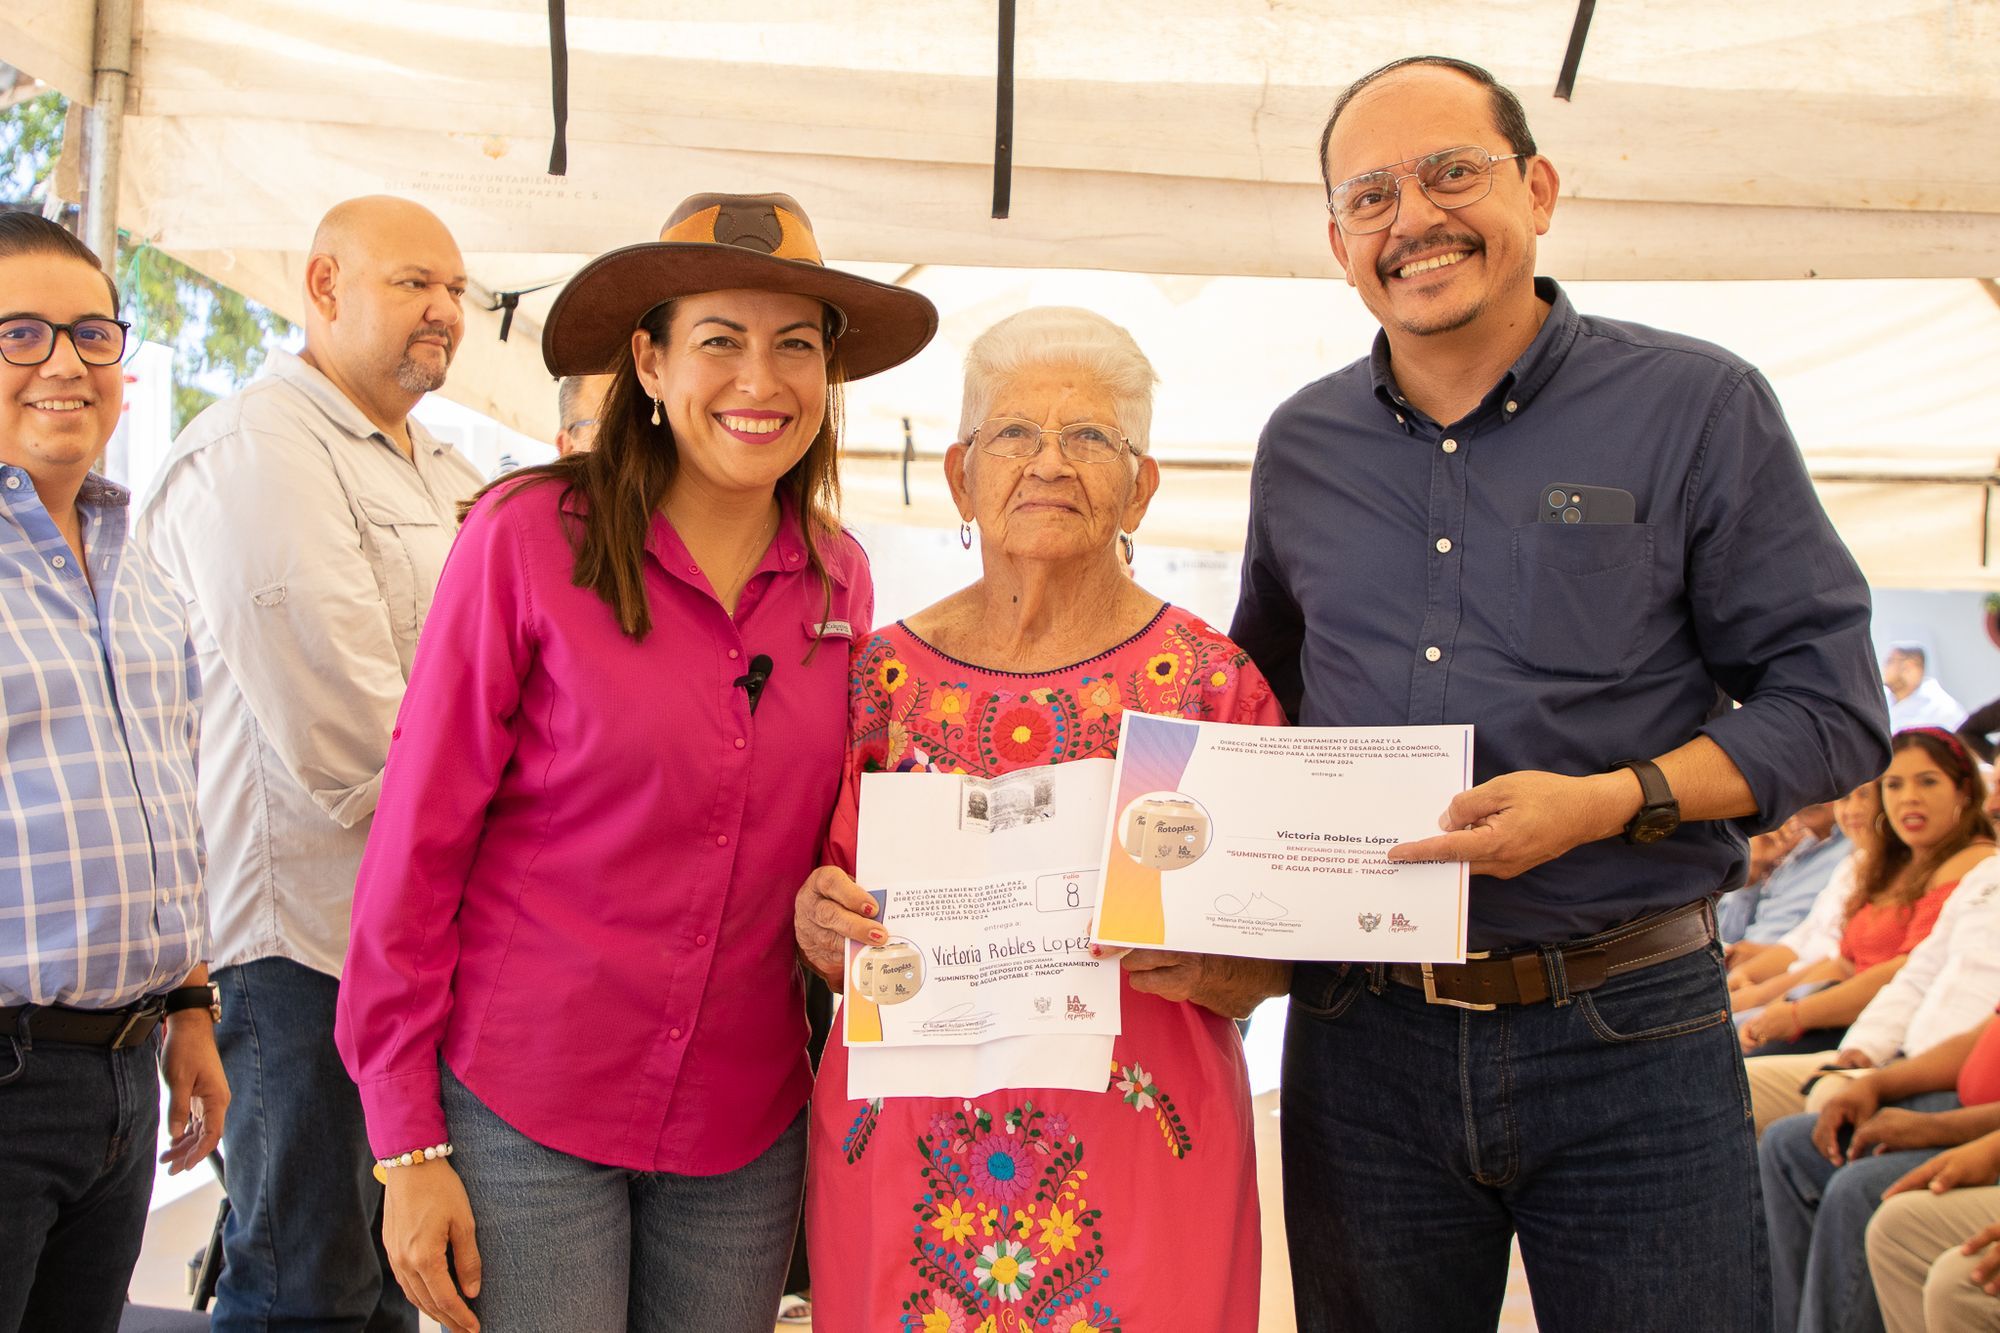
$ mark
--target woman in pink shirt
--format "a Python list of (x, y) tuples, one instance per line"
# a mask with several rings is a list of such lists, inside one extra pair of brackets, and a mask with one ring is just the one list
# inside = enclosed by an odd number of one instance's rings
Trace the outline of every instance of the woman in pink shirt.
[(840, 383), (905, 361), (935, 332), (936, 312), (919, 294), (825, 269), (804, 212), (787, 196), (696, 195), (676, 209), (658, 243), (626, 247), (585, 265), (555, 301), (543, 337), (552, 374), (611, 372), (596, 449), (506, 477), (474, 501), (437, 591), (398, 724), (358, 885), (336, 1031), (386, 1182), (383, 1241), (402, 1286), (425, 1312), (452, 1330), (758, 1330), (770, 1328), (794, 1234), (804, 1162), (805, 1026), (790, 920), (792, 891), (814, 863), (841, 780), (847, 649), (873, 613), (866, 559), (833, 515)]

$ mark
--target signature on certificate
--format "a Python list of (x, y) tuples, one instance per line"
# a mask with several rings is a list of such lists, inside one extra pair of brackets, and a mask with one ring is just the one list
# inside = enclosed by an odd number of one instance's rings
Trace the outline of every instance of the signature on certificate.
[(994, 1016), (991, 1011), (975, 1010), (970, 1001), (950, 1006), (922, 1022), (920, 1026), (922, 1031), (929, 1033), (961, 1031), (980, 1031), (993, 1025)]
[(1261, 892), (1253, 892), (1247, 900), (1227, 893), (1214, 898), (1214, 910), (1220, 915), (1242, 917), (1257, 920), (1291, 920), (1288, 909), (1281, 903)]

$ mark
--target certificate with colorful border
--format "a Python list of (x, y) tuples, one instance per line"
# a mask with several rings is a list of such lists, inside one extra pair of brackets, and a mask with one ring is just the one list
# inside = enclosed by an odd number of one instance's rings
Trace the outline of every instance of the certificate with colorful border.
[(1432, 836), (1451, 798), (1472, 785), (1472, 727), (1278, 728), (1199, 722), (1129, 711), (1124, 715), (1093, 935), (1111, 945), (1278, 959), (1374, 962), (1455, 962), (1465, 960), (1468, 872), (1465, 863), (1396, 864), (1385, 858), (1389, 846)]

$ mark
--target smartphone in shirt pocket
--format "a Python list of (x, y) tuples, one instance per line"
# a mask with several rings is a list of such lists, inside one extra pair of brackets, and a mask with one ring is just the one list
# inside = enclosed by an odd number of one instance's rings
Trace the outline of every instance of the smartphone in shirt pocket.
[(1512, 586), (1507, 646), (1517, 661), (1539, 673), (1568, 678), (1619, 679), (1635, 669), (1644, 629), (1655, 608), (1654, 529), (1637, 521), (1633, 493), (1618, 488), (1552, 481), (1538, 489), (1536, 521), (1516, 528), (1513, 534)]
[(1632, 524), (1635, 520), (1636, 508), (1634, 496), (1630, 492), (1616, 488), (1557, 482), (1545, 486), (1542, 491), (1539, 518), (1542, 523), (1579, 524)]

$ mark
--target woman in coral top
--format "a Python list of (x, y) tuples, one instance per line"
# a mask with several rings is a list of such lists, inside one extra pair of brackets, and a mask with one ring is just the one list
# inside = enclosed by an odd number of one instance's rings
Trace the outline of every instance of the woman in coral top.
[[(1287, 985), (1283, 964), (1140, 951), (1125, 956), (1121, 1028), (1100, 1091), (1008, 1088), (975, 1097), (847, 1098), (848, 1049), (830, 1042), (813, 1102), (807, 1213), (816, 1320), (844, 1333), (1159, 1330), (1255, 1333), (1261, 1258), (1250, 1103), (1241, 1043), (1231, 1021)], [(977, 525), (982, 576), (969, 587), (858, 644), (852, 661), (849, 765), (833, 818), (830, 860), (799, 892), (797, 930), (807, 962), (830, 979), (839, 978), (845, 941), (885, 938), (852, 872), (860, 774), (869, 771), (958, 771), (979, 776), (1114, 753), (1124, 710), (1277, 725), (1282, 713), (1247, 655), (1199, 619), (1148, 594), (1127, 575), (1119, 554), (1158, 485), (1158, 467), (1146, 454), (1153, 370), (1125, 331), (1084, 310), (1040, 309), (1013, 316), (982, 335), (968, 352), (962, 442), (948, 452), (947, 473), (969, 547)]]
[(1906, 962), (1909, 952), (1928, 935), (1945, 902), (1966, 871), (1995, 852), (1993, 824), (1985, 809), (1986, 788), (1975, 762), (1959, 737), (1939, 728), (1919, 727), (1898, 732), (1893, 741), (1892, 762), (1877, 784), (1882, 808), (1877, 817), (1877, 849), (1860, 867), (1836, 965), (1842, 980), (1796, 1001), (1774, 1001), (1742, 1028), (1746, 1053), (1759, 1056), (1836, 1050), (1846, 1028)]

